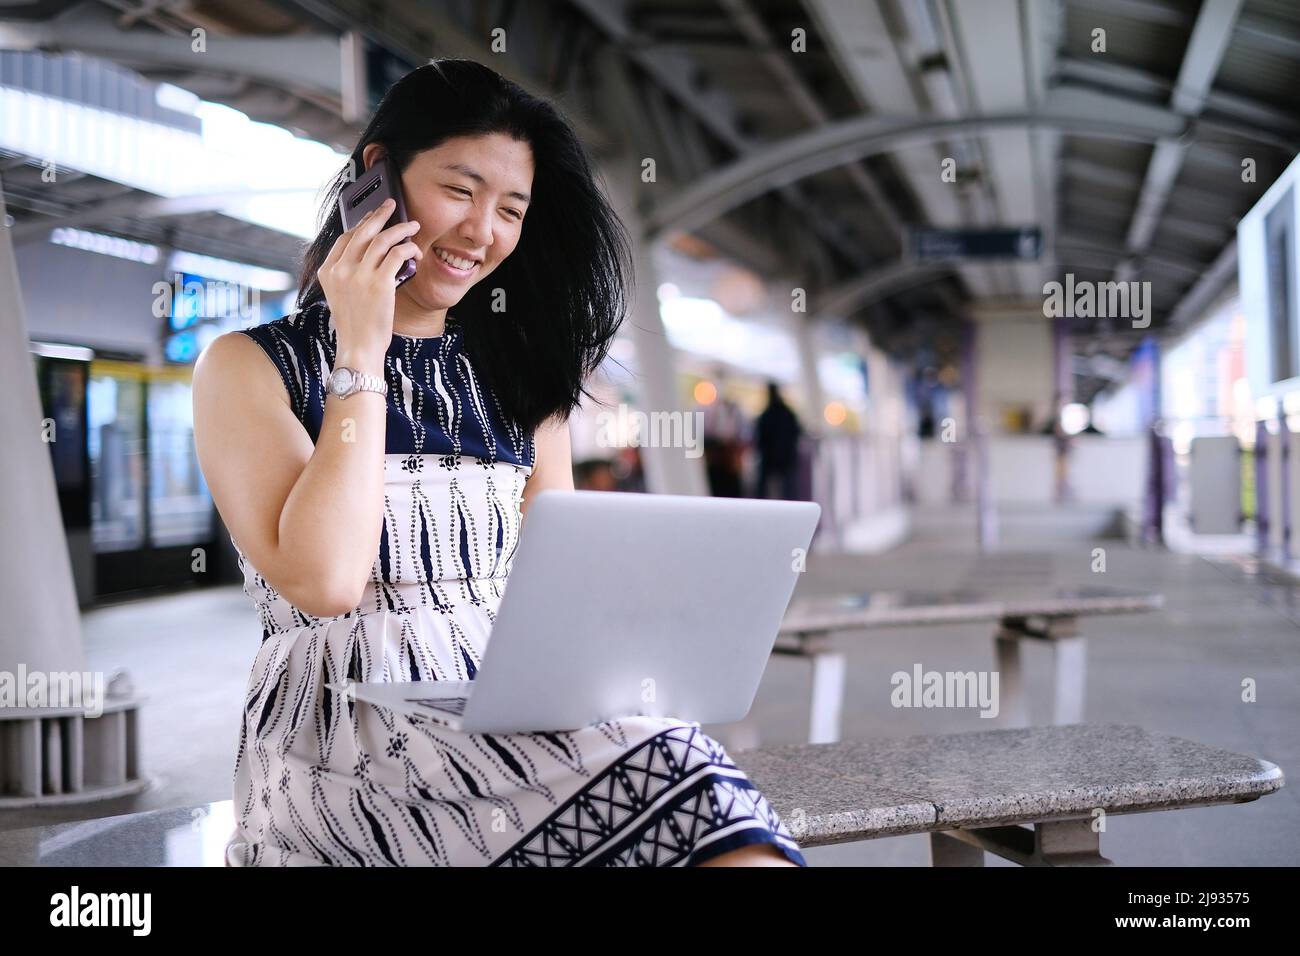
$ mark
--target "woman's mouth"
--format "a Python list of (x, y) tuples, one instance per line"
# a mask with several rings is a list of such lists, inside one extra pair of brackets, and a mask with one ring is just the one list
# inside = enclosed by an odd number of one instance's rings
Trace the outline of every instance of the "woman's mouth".
[(459, 278), (469, 277), (481, 264), (476, 260), (458, 255), (442, 248), (434, 248), (432, 252), (442, 268), (449, 274)]

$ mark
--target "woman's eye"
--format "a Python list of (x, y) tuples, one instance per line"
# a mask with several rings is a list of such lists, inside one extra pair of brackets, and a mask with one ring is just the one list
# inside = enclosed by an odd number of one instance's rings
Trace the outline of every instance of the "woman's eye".
[(448, 187), (448, 188), (468, 196), (472, 195), (469, 190), (463, 188), (463, 187), (452, 186)]

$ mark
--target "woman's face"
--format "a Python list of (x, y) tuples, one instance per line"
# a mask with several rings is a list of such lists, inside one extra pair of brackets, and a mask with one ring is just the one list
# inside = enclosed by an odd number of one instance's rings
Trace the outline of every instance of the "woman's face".
[[(458, 303), (470, 287), (481, 281), (512, 253), (519, 239), (530, 196), (534, 170), (533, 154), (528, 144), (498, 133), (481, 136), (454, 138), (417, 154), (402, 174), (402, 190), (408, 218), (421, 224), (418, 233), (412, 239), (424, 253), (415, 275), (397, 290), (422, 310), (446, 309)], [(439, 249), (462, 260), (475, 260), (465, 270), (442, 260)], [(383, 152), (373, 143), (362, 152), (368, 168)]]

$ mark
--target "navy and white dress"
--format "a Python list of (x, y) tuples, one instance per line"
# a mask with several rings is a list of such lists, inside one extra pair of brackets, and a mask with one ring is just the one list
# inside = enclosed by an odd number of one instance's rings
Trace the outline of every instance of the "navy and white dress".
[[(770, 843), (799, 865), (806, 861), (772, 806), (697, 722), (640, 716), (600, 723), (571, 732), (480, 734), (452, 731), (431, 721), (340, 696), (325, 685), (352, 682), (473, 680), (485, 649), (510, 570), (521, 522), (520, 501), (534, 461), (533, 437), (507, 423), (495, 398), (477, 377), (462, 347), (464, 331), (450, 315), (442, 337), (394, 336), (384, 363), (388, 392), (383, 529), (369, 584), (357, 609), (334, 618), (314, 617), (293, 606), (239, 553), (245, 589), (259, 611), (263, 637), (245, 691), (233, 790), (237, 829), (225, 853), (229, 865), (689, 866), (745, 844)], [(322, 423), (327, 381), (335, 356), (335, 331), (328, 307), (323, 302), (246, 331), (275, 363), (302, 426), (315, 443)]]

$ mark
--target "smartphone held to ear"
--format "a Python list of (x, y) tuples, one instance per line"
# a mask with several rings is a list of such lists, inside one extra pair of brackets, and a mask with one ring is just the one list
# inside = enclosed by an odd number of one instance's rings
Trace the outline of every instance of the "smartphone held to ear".
[[(339, 206), (344, 230), (351, 229), (362, 219), (389, 198), (395, 201), (394, 211), (383, 228), (390, 227), (408, 220), (400, 183), (400, 175), (391, 158), (386, 155), (340, 191)], [(396, 284), (400, 285), (416, 273), (417, 262), (414, 257), (406, 260), (396, 275)]]

